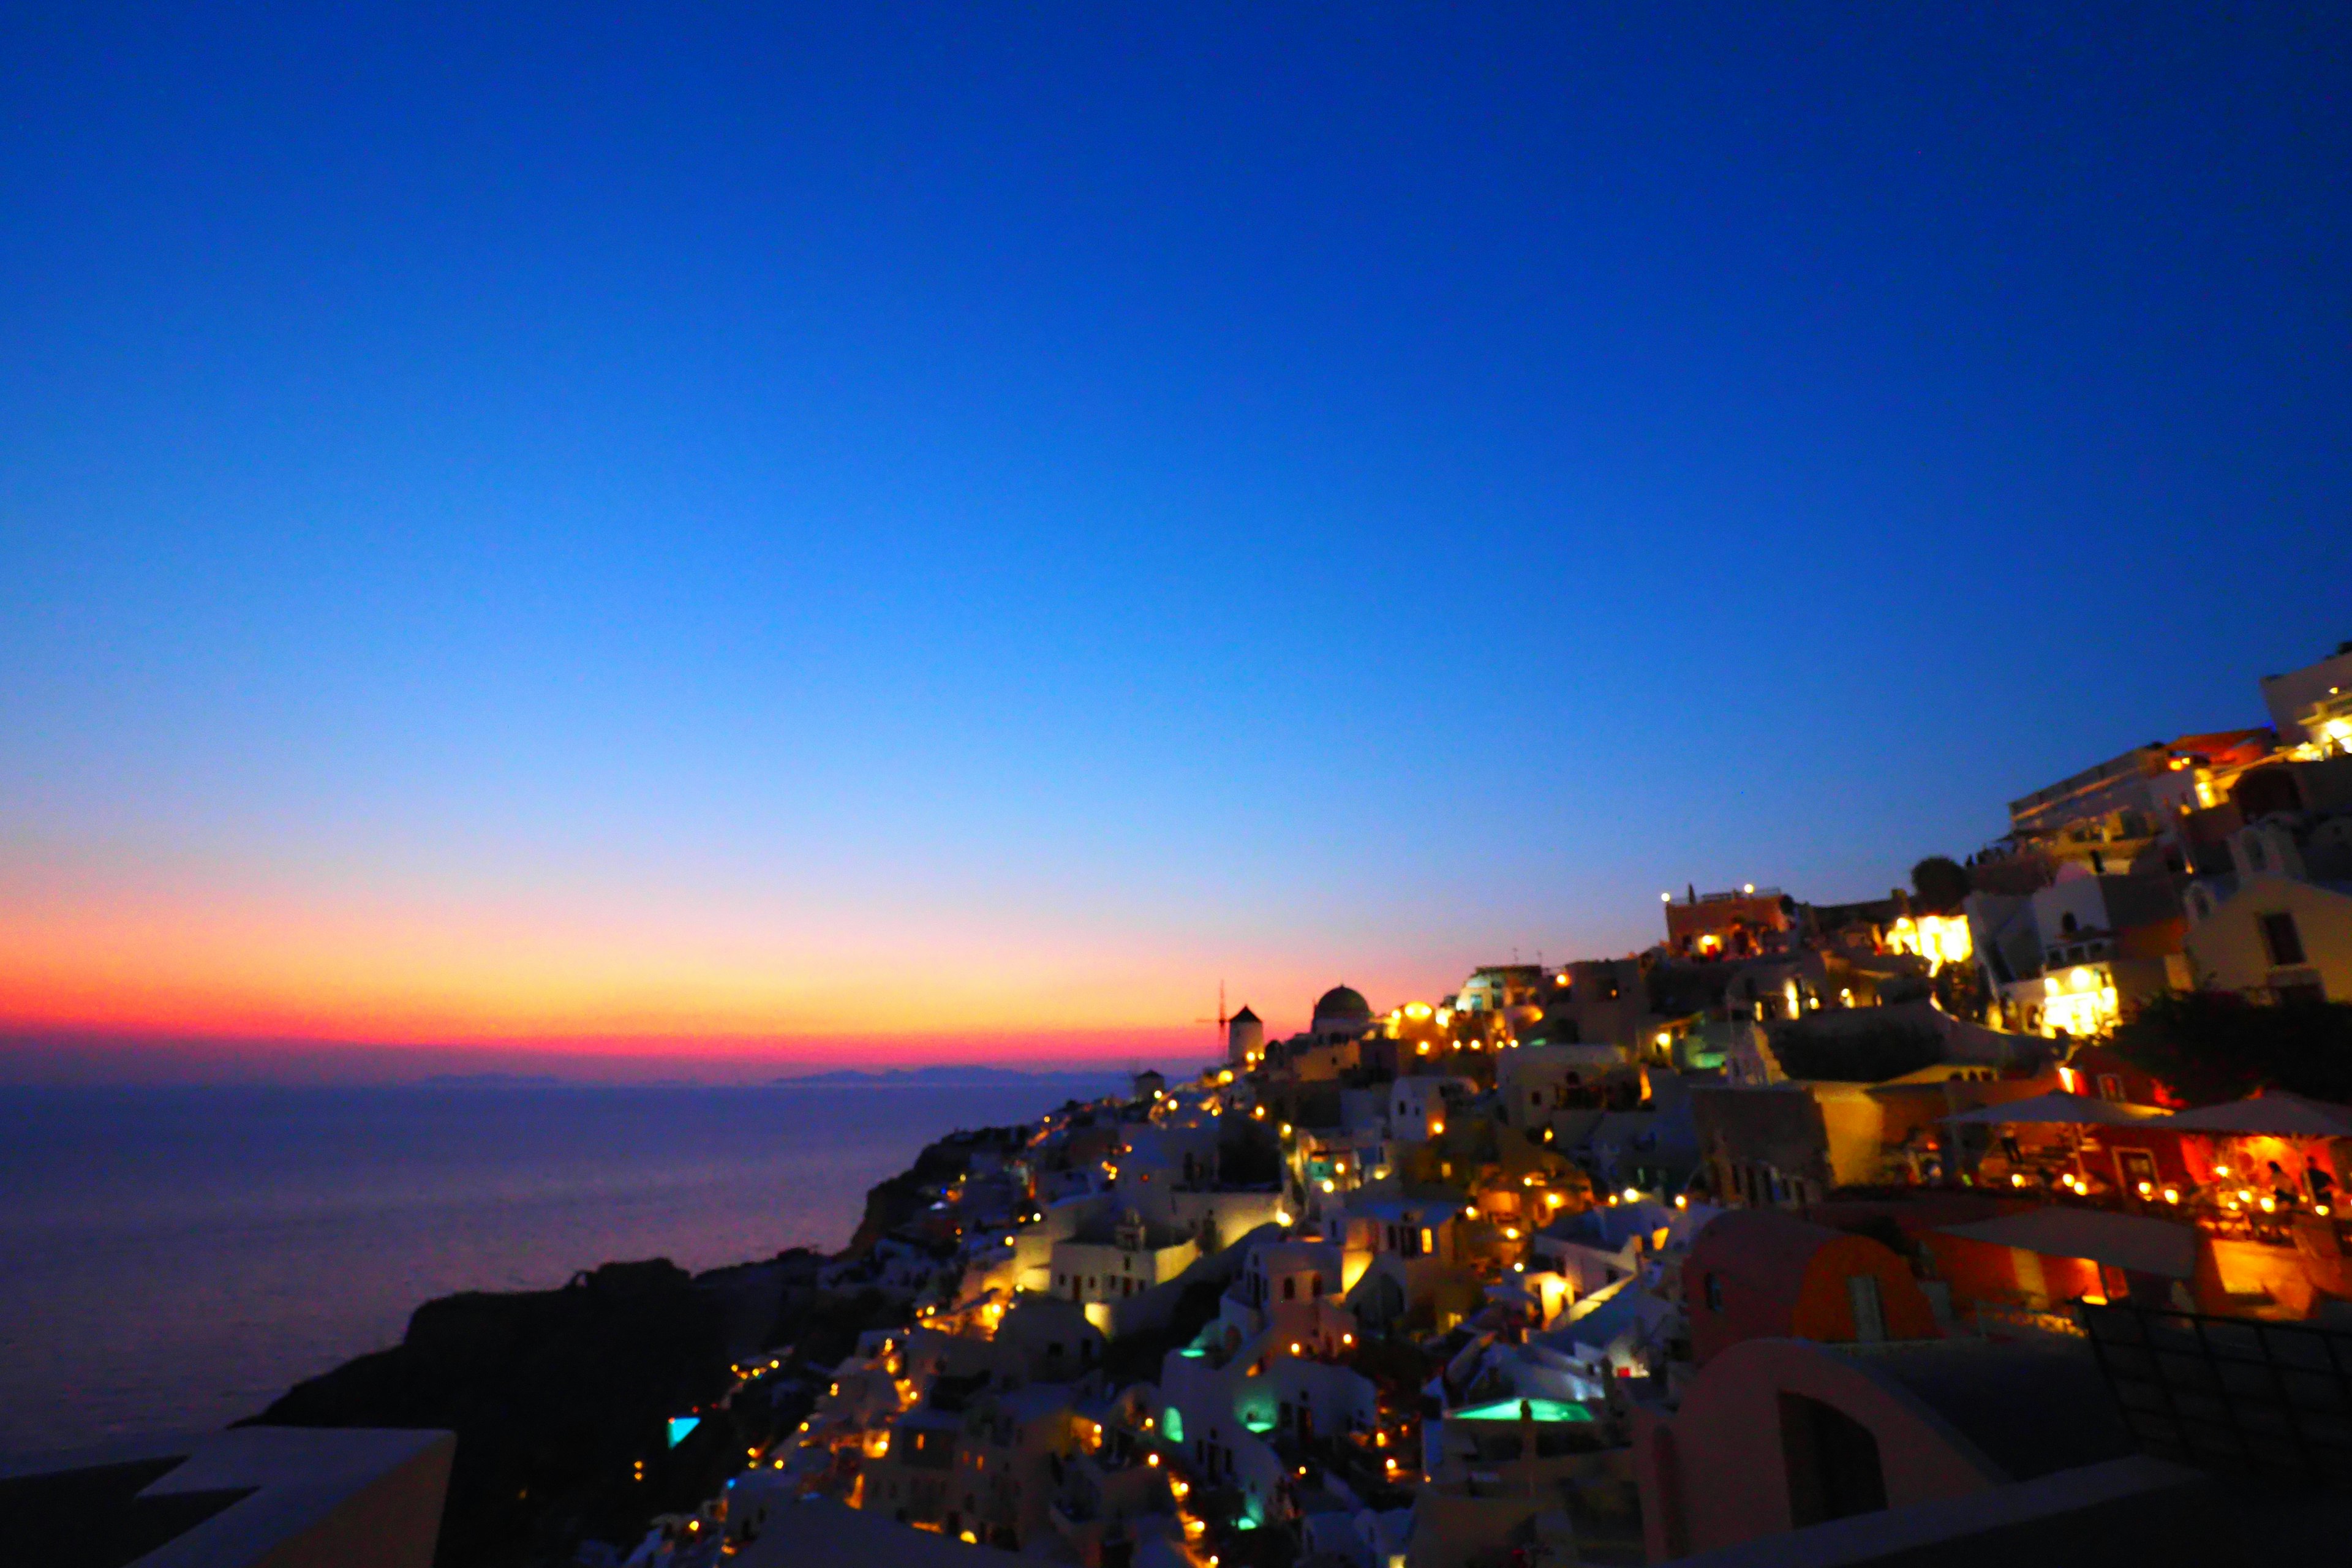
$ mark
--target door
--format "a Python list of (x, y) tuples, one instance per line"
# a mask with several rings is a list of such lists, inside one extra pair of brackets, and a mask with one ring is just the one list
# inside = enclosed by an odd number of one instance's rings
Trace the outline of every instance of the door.
[(1874, 1435), (1839, 1409), (1802, 1395), (1785, 1393), (1779, 1395), (1783, 1455), (1792, 1526), (1799, 1528), (1887, 1508), (1887, 1498), (1880, 1453)]
[(1862, 1342), (1880, 1342), (1885, 1339), (1885, 1324), (1879, 1282), (1874, 1276), (1858, 1275), (1848, 1277), (1847, 1284), (1856, 1340)]

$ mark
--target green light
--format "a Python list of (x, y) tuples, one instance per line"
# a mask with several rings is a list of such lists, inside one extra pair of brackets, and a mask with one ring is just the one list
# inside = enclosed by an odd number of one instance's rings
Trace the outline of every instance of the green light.
[(1517, 1421), (1522, 1418), (1521, 1405), (1526, 1405), (1532, 1418), (1536, 1423), (1591, 1422), (1594, 1419), (1590, 1411), (1580, 1405), (1545, 1398), (1526, 1401), (1504, 1400), (1446, 1413), (1446, 1420)]

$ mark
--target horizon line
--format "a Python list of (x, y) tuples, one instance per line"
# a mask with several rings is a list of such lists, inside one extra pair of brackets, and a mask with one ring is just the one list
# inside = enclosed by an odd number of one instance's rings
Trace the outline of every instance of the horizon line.
[(976, 1031), (809, 1037), (574, 1037), (489, 1040), (385, 1040), (0, 1027), (0, 1085), (262, 1083), (401, 1084), (466, 1076), (541, 1077), (586, 1084), (684, 1082), (742, 1085), (828, 1072), (992, 1068), (1015, 1072), (1133, 1071), (1155, 1062), (1221, 1059), (1224, 1042), (1203, 1029)]

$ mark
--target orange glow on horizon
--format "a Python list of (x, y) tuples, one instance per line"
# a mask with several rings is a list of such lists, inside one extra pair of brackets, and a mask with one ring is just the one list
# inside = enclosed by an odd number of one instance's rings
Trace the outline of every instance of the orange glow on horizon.
[[(642, 913), (615, 918), (611, 897), (476, 904), (452, 913), (429, 900), (322, 900), (175, 889), (20, 887), (0, 900), (0, 1030), (12, 1036), (245, 1042), (253, 1052), (351, 1044), (739, 1064), (881, 1065), (961, 1061), (1122, 1062), (1143, 1052), (1174, 1065), (1222, 1054), (1222, 1042), (1199, 1018), (1213, 1008), (1218, 952), (1162, 951), (1145, 934), (1040, 929), (1034, 919), (974, 922), (940, 915), (887, 943), (870, 934), (890, 924), (647, 900)], [(1291, 961), (1251, 999), (1265, 1017), (1300, 1011), (1335, 980), (1328, 962)]]

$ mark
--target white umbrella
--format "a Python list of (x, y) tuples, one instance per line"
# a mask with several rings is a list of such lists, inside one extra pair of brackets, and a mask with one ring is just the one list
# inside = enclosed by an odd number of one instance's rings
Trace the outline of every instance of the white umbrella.
[(1965, 1225), (1939, 1227), (1941, 1234), (2050, 1256), (2084, 1258), (2127, 1270), (2184, 1280), (2192, 1277), (2199, 1237), (2195, 1228), (2188, 1225), (2102, 1211), (2050, 1206)]
[(2233, 1135), (2322, 1138), (2352, 1137), (2352, 1110), (2286, 1092), (2271, 1092), (2232, 1102), (2182, 1112), (2168, 1118), (2163, 1124), (2168, 1130)]
[(1987, 1106), (1942, 1119), (1947, 1123), (1963, 1125), (1987, 1125), (1990, 1124), (2134, 1125), (2163, 1114), (2159, 1110), (2083, 1097), (2060, 1090), (2028, 1099)]

